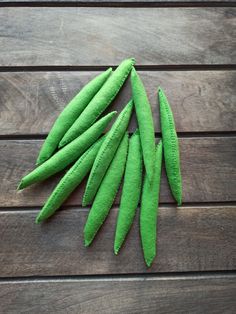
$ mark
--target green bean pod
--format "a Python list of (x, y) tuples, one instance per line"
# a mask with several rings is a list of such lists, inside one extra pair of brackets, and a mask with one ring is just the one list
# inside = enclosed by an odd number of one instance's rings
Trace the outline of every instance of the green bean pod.
[(83, 198), (83, 206), (88, 206), (86, 205), (91, 204), (94, 198), (103, 178), (111, 162), (122, 139), (127, 128), (132, 113), (133, 105), (132, 99), (125, 107), (119, 115), (116, 120), (112, 127), (108, 133), (105, 140), (102, 145), (98, 153), (92, 168), (87, 184), (85, 192)]
[(156, 148), (156, 152), (154, 173), (153, 180), (151, 184), (146, 174), (144, 181), (142, 194), (140, 216), (140, 227), (141, 239), (144, 257), (147, 266), (150, 267), (156, 255), (156, 248), (157, 226), (158, 205), (159, 201), (160, 181), (161, 176), (162, 156), (162, 141), (160, 141)]
[(84, 132), (87, 128), (91, 126), (101, 114), (109, 105), (113, 100), (119, 91), (126, 79), (132, 67), (135, 62), (133, 58), (124, 60), (112, 74), (88, 105), (71, 127), (66, 133), (59, 144), (59, 148), (65, 145)]
[(128, 136), (126, 132), (117, 150), (116, 154), (109, 167), (97, 193), (94, 201), (88, 216), (84, 231), (85, 246), (89, 246), (106, 218), (114, 201), (116, 195), (122, 179), (125, 166), (128, 147)]
[(140, 132), (141, 145), (142, 145), (143, 158), (146, 172), (150, 182), (152, 181), (154, 167), (155, 157), (155, 138), (154, 125), (152, 115), (151, 107), (149, 103), (145, 89), (141, 80), (134, 68), (132, 68), (131, 75), (132, 96), (133, 96), (138, 123), (139, 128)]
[(38, 157), (36, 164), (39, 165), (45, 161), (50, 158), (57, 148), (59, 143), (64, 135), (72, 125), (88, 104), (94, 96), (99, 90), (108, 78), (112, 72), (112, 68), (109, 69), (97, 76), (84, 86), (81, 90), (68, 104), (60, 114), (54, 123), (46, 139), (43, 144)]
[(36, 219), (36, 223), (39, 223), (53, 215), (55, 212), (62, 204), (75, 189), (81, 182), (88, 173), (92, 166), (98, 151), (104, 139), (103, 136), (89, 148), (66, 173), (60, 181), (52, 193), (39, 213)]
[(142, 180), (142, 167), (143, 169), (142, 160), (142, 152), (141, 147), (139, 130), (137, 130), (130, 139), (127, 159), (123, 186), (121, 199), (117, 222), (115, 237), (114, 248), (115, 255), (116, 253), (117, 255), (130, 229), (133, 222), (138, 204), (140, 199)]
[(182, 205), (182, 182), (180, 166), (180, 159), (178, 138), (177, 136), (173, 114), (171, 108), (165, 95), (163, 90), (160, 88), (158, 92), (159, 98), (161, 128), (163, 140), (163, 144), (165, 164), (166, 171), (168, 180), (172, 194), (176, 201), (178, 205)]
[(99, 120), (80, 136), (65, 147), (60, 150), (49, 159), (39, 166), (34, 170), (24, 177), (21, 181), (18, 187), (19, 190), (23, 189), (30, 185), (40, 181), (42, 181), (55, 174), (62, 170), (77, 159), (99, 138), (102, 133), (117, 112), (111, 112), (104, 117)]

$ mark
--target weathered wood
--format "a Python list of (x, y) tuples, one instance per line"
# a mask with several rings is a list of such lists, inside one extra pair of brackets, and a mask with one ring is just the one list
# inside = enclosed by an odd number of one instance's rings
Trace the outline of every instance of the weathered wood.
[(148, 2), (147, 7), (150, 3), (152, 5), (156, 4), (175, 3), (190, 3), (188, 2), (195, 3), (203, 3), (203, 4), (215, 2), (230, 3), (236, 2), (233, 0), (193, 0), (195, 1), (190, 0), (186, 0), (182, 1), (178, 0), (164, 0), (166, 1), (160, 0), (109, 0), (101, 0), (103, 1), (95, 0), (0, 0), (0, 3), (12, 3), (10, 2), (19, 3), (35, 3), (33, 2), (42, 3), (61, 3), (59, 2), (68, 3), (76, 3), (84, 5), (89, 4), (93, 5), (93, 4), (102, 6), (102, 4), (113, 4), (122, 5), (122, 3), (131, 4), (144, 4), (145, 7)]
[(236, 64), (235, 43), (235, 8), (136, 8), (53, 8), (42, 7), (26, 8), (10, 8), (1, 8), (0, 15), (1, 24), (0, 29), (0, 45), (1, 49), (0, 66), (53, 65), (98, 65), (117, 64), (123, 59), (133, 55), (137, 60), (137, 64), (147, 65), (158, 64)]
[[(236, 150), (236, 137), (222, 138), (184, 138), (180, 139), (181, 164), (183, 180), (183, 202), (201, 202), (236, 201), (236, 191), (235, 187), (236, 177), (236, 160), (235, 156)], [(39, 206), (43, 204), (55, 186), (60, 176), (60, 175), (51, 178), (44, 182), (36, 184), (22, 191), (17, 192), (16, 188), (21, 178), (34, 168), (35, 161), (42, 141), (32, 140), (12, 140), (8, 141), (2, 140), (0, 143), (0, 169), (1, 185), (0, 202), (2, 207), (7, 206)], [(173, 202), (167, 182), (166, 177), (163, 170), (160, 201), (163, 202)], [(67, 204), (74, 205), (81, 205), (81, 201), (85, 186), (84, 182), (71, 196), (68, 200)], [(116, 203), (120, 200), (118, 196)]]
[(112, 209), (108, 218), (90, 248), (85, 248), (83, 244), (83, 229), (88, 213), (88, 209), (68, 209), (59, 211), (53, 218), (41, 225), (35, 225), (34, 221), (38, 210), (0, 212), (0, 277), (8, 276), (69, 275), (130, 273), (155, 272), (177, 272), (198, 271), (233, 270), (236, 266), (235, 256), (236, 252), (235, 245), (236, 237), (235, 233), (236, 223), (236, 207), (186, 207), (178, 209), (171, 207), (160, 207), (157, 230), (158, 229), (157, 257), (152, 267), (147, 269), (143, 259), (139, 237), (138, 214), (127, 240), (119, 255), (115, 256), (113, 252), (113, 246), (117, 209)]
[(6, 314), (33, 313), (41, 313), (43, 308), (43, 313), (80, 313), (93, 314), (97, 312), (105, 314), (128, 313), (139, 313), (158, 314), (175, 313), (184, 314), (188, 313), (197, 314), (207, 313), (222, 314), (230, 314), (234, 313), (236, 306), (235, 296), (236, 292), (236, 279), (235, 275), (218, 275), (214, 277), (207, 275), (202, 275), (197, 278), (192, 276), (158, 277), (154, 276), (150, 277), (135, 277), (104, 279), (60, 280), (45, 280), (8, 282), (0, 283), (1, 311)]
[[(157, 87), (162, 86), (169, 97), (175, 117), (177, 131), (182, 132), (236, 131), (236, 95), (235, 91), (236, 81), (236, 71), (161, 71), (139, 71), (144, 83), (151, 102), (154, 115), (156, 132), (160, 132), (159, 115), (159, 109), (157, 103)], [(25, 134), (46, 134), (50, 129), (55, 119), (74, 95), (89, 81), (99, 73), (97, 72), (12, 72), (8, 73), (0, 73), (0, 106), (1, 110), (0, 121), (0, 135)], [(113, 103), (109, 110), (117, 109), (119, 112), (126, 102), (127, 103), (131, 96), (130, 82), (127, 82), (121, 92)], [(135, 118), (134, 116), (129, 129), (133, 132), (136, 127)]]

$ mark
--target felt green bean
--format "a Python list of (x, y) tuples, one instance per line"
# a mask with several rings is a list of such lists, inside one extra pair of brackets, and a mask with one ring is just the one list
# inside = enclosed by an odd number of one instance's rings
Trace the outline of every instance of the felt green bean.
[(121, 181), (125, 167), (126, 158), (128, 147), (128, 136), (126, 132), (118, 148), (115, 156), (108, 169), (99, 189), (97, 193), (89, 214), (87, 220), (84, 230), (85, 246), (89, 246), (93, 240), (99, 229), (103, 223), (107, 216), (113, 203)]
[(36, 163), (37, 165), (42, 164), (46, 160), (52, 156), (58, 146), (59, 142), (67, 131), (75, 121), (85, 108), (94, 96), (102, 86), (112, 72), (112, 70), (110, 67), (108, 70), (97, 76), (82, 88), (80, 92), (73, 98), (60, 114), (56, 120), (45, 141), (41, 149)]
[(144, 163), (146, 172), (150, 182), (152, 181), (155, 157), (155, 138), (154, 125), (152, 115), (151, 107), (149, 103), (145, 89), (141, 80), (134, 68), (132, 68), (131, 75), (132, 96), (133, 96), (138, 123), (140, 131), (140, 136), (143, 154)]
[(182, 182), (180, 166), (180, 162), (179, 147), (178, 138), (176, 132), (174, 119), (171, 108), (165, 95), (161, 87), (158, 92), (159, 98), (161, 128), (163, 140), (163, 144), (165, 164), (166, 171), (169, 184), (173, 195), (179, 206), (182, 204)]
[(107, 135), (105, 140), (102, 145), (98, 153), (92, 168), (87, 184), (83, 199), (83, 206), (85, 206), (92, 203), (101, 182), (108, 168), (123, 137), (128, 125), (131, 115), (133, 107), (132, 99), (125, 107), (117, 118), (115, 122), (110, 130)]
[(157, 223), (158, 205), (159, 201), (160, 179), (161, 175), (162, 155), (162, 141), (160, 141), (156, 148), (156, 152), (154, 172), (153, 180), (151, 184), (146, 174), (144, 180), (143, 189), (142, 194), (140, 216), (140, 227), (141, 239), (144, 257), (146, 263), (148, 267), (150, 267), (156, 255), (156, 241)]
[(87, 175), (91, 168), (95, 159), (97, 153), (101, 145), (104, 138), (102, 137), (89, 148), (66, 173), (60, 181), (48, 199), (38, 215), (36, 219), (36, 223), (39, 223), (53, 215), (55, 212), (68, 197), (81, 182), (86, 175)]
[(119, 91), (126, 79), (132, 67), (136, 60), (132, 59), (127, 59), (122, 62), (105, 83), (88, 105), (71, 127), (66, 133), (59, 144), (59, 147), (61, 147), (73, 140), (74, 138), (83, 133), (86, 129), (92, 125), (101, 114), (109, 105), (115, 97)]
[(124, 179), (124, 181), (120, 205), (117, 222), (115, 237), (114, 250), (115, 254), (119, 254), (118, 253), (128, 233), (133, 222), (140, 197), (142, 181), (142, 155), (140, 139), (139, 130), (137, 130), (130, 139)]
[(117, 112), (111, 112), (104, 117), (99, 120), (80, 136), (65, 147), (61, 150), (60, 150), (49, 159), (39, 166), (34, 170), (23, 178), (20, 183), (18, 189), (23, 189), (32, 184), (37, 182), (42, 181), (55, 174), (67, 167), (71, 163), (75, 161), (81, 154), (97, 140)]

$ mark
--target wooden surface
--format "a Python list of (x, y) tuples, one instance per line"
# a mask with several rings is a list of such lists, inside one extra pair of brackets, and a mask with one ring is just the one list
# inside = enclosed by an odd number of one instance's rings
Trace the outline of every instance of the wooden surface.
[(19, 313), (19, 307), (23, 313), (41, 313), (43, 308), (43, 313), (79, 313), (93, 314), (99, 310), (99, 313), (133, 313), (137, 313), (157, 313), (157, 309), (159, 314), (174, 313), (184, 314), (189, 313), (203, 314), (201, 313), (228, 314), (233, 314), (236, 306), (235, 296), (236, 292), (235, 275), (215, 276), (206, 275), (197, 277), (192, 276), (162, 277), (145, 277), (141, 276), (138, 278), (129, 277), (120, 279), (116, 277), (108, 280), (98, 279), (52, 280), (48, 281), (42, 280), (31, 281), (25, 280), (21, 282), (5, 282), (0, 284), (0, 294), (3, 298), (3, 302), (1, 305), (3, 312)]
[(124, 57), (135, 56), (137, 63), (142, 65), (165, 64), (229, 64), (236, 63), (235, 40), (235, 32), (234, 32), (236, 8), (111, 8), (56, 8), (38, 7), (36, 8), (2, 8), (0, 12), (1, 28), (0, 47), (1, 45), (0, 66), (65, 65), (95, 65), (118, 64)]
[(166, 5), (166, 3), (186, 3), (186, 5), (190, 3), (201, 3), (206, 5), (207, 4), (217, 3), (222, 4), (220, 3), (227, 4), (233, 4), (236, 2), (233, 0), (223, 0), (225, 1), (219, 0), (193, 0), (195, 1), (189, 0), (180, 1), (178, 0), (164, 0), (166, 1), (160, 0), (144, 0), (146, 1), (140, 0), (101, 0), (103, 1), (95, 0), (41, 0), (18, 0), (20, 1), (12, 0), (0, 0), (0, 3), (29, 3), (29, 4), (37, 2), (38, 3), (65, 3), (69, 5), (69, 4), (74, 3), (78, 4), (82, 6), (87, 6), (92, 5), (101, 6), (105, 5), (106, 6), (113, 6), (115, 5), (120, 6), (125, 5), (140, 6), (155, 5), (157, 6)]
[[(236, 197), (236, 191), (235, 187), (236, 177), (236, 160), (235, 156), (236, 148), (236, 137), (216, 137), (194, 138), (180, 138), (180, 147), (183, 183), (183, 199), (184, 203), (199, 202), (220, 202), (235, 201)], [(32, 186), (17, 193), (16, 188), (21, 178), (34, 168), (35, 161), (42, 142), (41, 140), (2, 140), (0, 143), (0, 174), (2, 179), (0, 201), (2, 206), (39, 206), (43, 204), (51, 192), (61, 175), (51, 178), (44, 182)], [(160, 203), (174, 202), (170, 193), (165, 174), (163, 170), (163, 179), (161, 182), (161, 190)], [(85, 183), (72, 194), (67, 203), (71, 205), (81, 205)], [(119, 203), (119, 196), (115, 201)]]
[[(176, 127), (178, 132), (183, 132), (236, 131), (236, 96), (234, 92), (236, 84), (236, 71), (138, 71), (144, 83), (151, 102), (155, 121), (155, 126), (156, 132), (160, 132), (159, 111), (156, 92), (159, 85), (166, 91), (174, 113), (176, 121)], [(54, 121), (58, 115), (71, 98), (90, 80), (100, 72), (89, 71), (81, 72), (69, 72), (6, 72), (0, 73), (0, 105), (2, 109), (0, 117), (0, 136), (5, 135), (45, 135), (50, 129)], [(128, 81), (125, 85), (122, 91), (113, 103), (109, 110), (115, 109), (120, 111), (130, 98), (131, 94), (130, 82)], [(136, 127), (135, 119), (133, 119), (130, 125), (130, 131), (134, 131)]]
[(185, 207), (181, 208), (171, 207), (161, 207), (159, 211), (158, 228), (158, 256), (151, 268), (147, 270), (143, 259), (140, 244), (138, 224), (138, 215), (125, 245), (118, 256), (113, 254), (114, 234), (117, 212), (117, 208), (112, 209), (110, 215), (90, 248), (85, 248), (83, 244), (83, 229), (88, 213), (88, 209), (68, 209), (62, 210), (48, 222), (38, 226), (34, 222), (38, 210), (16, 210), (0, 213), (1, 244), (1, 274), (6, 277), (15, 276), (50, 276), (112, 274), (170, 272), (207, 271), (234, 270), (236, 266), (235, 256), (236, 252), (235, 243), (236, 237), (235, 233), (236, 225), (236, 206), (227, 207), (203, 206), (201, 207)]
[[(68, 1), (0, 0), (0, 70), (0, 307), (0, 314), (40, 313), (161, 313), (234, 314), (236, 306), (236, 235), (236, 67), (235, 42), (236, 11), (235, 2), (230, 0), (202, 1), (137, 1), (110, 1), (76, 0)], [(21, 177), (33, 168), (40, 147), (58, 114), (72, 97), (93, 77), (109, 66), (117, 66), (122, 59), (133, 56), (137, 59), (137, 69), (144, 83), (152, 106), (157, 141), (160, 136), (159, 112), (155, 89), (160, 85), (166, 91), (172, 107), (180, 140), (181, 163), (183, 178), (183, 206), (177, 208), (170, 193), (164, 169), (162, 177), (159, 215), (157, 229), (158, 236), (157, 257), (152, 267), (147, 269), (144, 263), (140, 244), (138, 211), (133, 227), (119, 256), (113, 254), (114, 233), (120, 194), (119, 192), (109, 216), (91, 247), (87, 250), (83, 245), (83, 229), (89, 209), (80, 207), (85, 181), (73, 194), (53, 218), (41, 225), (35, 225), (34, 220), (38, 212), (62, 174), (17, 193), (16, 187)], [(120, 111), (131, 95), (129, 80), (108, 110)], [(129, 128), (130, 134), (136, 129), (136, 121), (133, 115)]]

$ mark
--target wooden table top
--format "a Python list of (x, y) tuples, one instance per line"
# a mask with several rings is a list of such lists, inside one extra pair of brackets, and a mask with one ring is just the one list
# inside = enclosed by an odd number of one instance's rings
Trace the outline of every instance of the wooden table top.
[[(0, 0), (0, 214), (0, 313), (156, 313), (160, 314), (179, 313), (235, 313), (236, 301), (236, 85), (236, 3), (230, 0), (186, 1), (121, 1), (36, 0)], [(17, 193), (16, 187), (21, 177), (34, 168), (35, 161), (40, 147), (58, 114), (85, 83), (109, 66), (117, 66), (123, 59), (131, 56), (136, 58), (138, 72), (143, 80), (151, 103), (155, 122), (156, 139), (160, 138), (159, 112), (156, 97), (157, 86), (161, 86), (166, 92), (172, 107), (179, 136), (183, 182), (183, 206), (177, 208), (170, 193), (165, 173), (162, 177), (158, 226), (157, 258), (149, 270), (145, 266), (140, 245), (138, 214), (124, 247), (117, 257), (113, 252), (114, 231), (120, 196), (119, 192), (109, 216), (90, 249), (83, 246), (83, 228), (89, 209), (81, 206), (85, 182), (74, 192), (54, 217), (42, 225), (35, 225), (34, 220), (40, 208), (55, 186), (62, 174)], [(109, 109), (120, 111), (131, 95), (129, 79)], [(133, 116), (129, 128), (131, 134), (137, 126)]]

